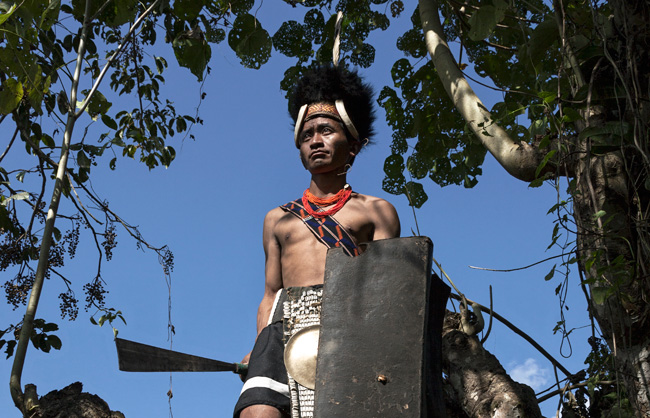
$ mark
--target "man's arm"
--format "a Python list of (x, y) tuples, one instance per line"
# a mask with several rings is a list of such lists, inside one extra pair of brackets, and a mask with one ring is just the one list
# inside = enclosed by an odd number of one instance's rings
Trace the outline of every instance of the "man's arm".
[[(265, 286), (264, 295), (258, 309), (257, 318), (257, 336), (267, 325), (268, 321), (275, 299), (275, 295), (282, 287), (281, 262), (280, 258), (281, 250), (273, 231), (275, 225), (277, 221), (282, 215), (281, 209), (277, 208), (270, 211), (266, 216), (264, 220), (263, 233), (263, 246), (265, 254)], [(241, 363), (248, 364), (251, 353), (250, 352), (242, 359)], [(244, 376), (240, 376), (243, 381)]]
[(265, 256), (265, 289), (263, 298), (258, 309), (257, 322), (257, 333), (258, 335), (265, 326), (266, 328), (271, 312), (276, 294), (283, 286), (282, 281), (281, 258), (281, 249), (273, 231), (275, 225), (284, 212), (279, 208), (275, 208), (267, 214), (264, 221), (263, 234), (263, 244)]
[(373, 216), (374, 228), (373, 240), (385, 239), (390, 238), (395, 238), (400, 236), (400, 223), (398, 215), (392, 204), (382, 199), (378, 199), (372, 203), (373, 210), (371, 212)]

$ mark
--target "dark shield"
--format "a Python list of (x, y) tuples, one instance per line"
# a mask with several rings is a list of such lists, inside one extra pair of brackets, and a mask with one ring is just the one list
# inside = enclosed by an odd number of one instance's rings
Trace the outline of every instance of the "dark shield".
[(339, 249), (330, 250), (327, 257), (321, 319), (321, 330), (316, 375), (315, 418), (445, 417), (442, 389), (441, 350), (441, 331), (445, 308), (450, 289), (436, 276), (431, 274), (432, 242), (426, 236), (381, 240), (370, 243), (359, 257), (348, 257)]

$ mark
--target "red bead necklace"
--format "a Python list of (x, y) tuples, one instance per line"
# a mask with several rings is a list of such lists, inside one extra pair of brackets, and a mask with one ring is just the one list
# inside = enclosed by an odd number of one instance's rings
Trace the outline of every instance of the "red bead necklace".
[[(307, 188), (303, 194), (302, 201), (303, 205), (309, 214), (314, 217), (320, 218), (333, 215), (339, 211), (345, 204), (351, 196), (352, 191), (350, 186), (347, 183), (342, 189), (334, 195), (328, 198), (320, 198), (313, 195)], [(317, 206), (322, 207), (334, 204), (330, 209), (316, 211), (306, 202), (309, 202)]]

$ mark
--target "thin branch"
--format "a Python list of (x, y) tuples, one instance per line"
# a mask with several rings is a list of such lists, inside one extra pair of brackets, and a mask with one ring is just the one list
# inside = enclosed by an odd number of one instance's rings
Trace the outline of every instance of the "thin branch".
[(36, 213), (40, 211), (40, 204), (44, 196), (47, 182), (47, 178), (44, 171), (43, 164), (43, 159), (39, 156), (39, 169), (41, 174), (42, 180), (42, 185), (40, 193), (38, 198), (33, 208), (32, 215), (30, 219), (29, 225), (24, 235), (27, 237), (30, 237)]
[(534, 263), (526, 266), (517, 268), (509, 269), (494, 269), (481, 267), (471, 266), (467, 266), (472, 269), (499, 272), (510, 272), (522, 270), (527, 269), (534, 266), (556, 258), (564, 257), (564, 256), (572, 254), (572, 252), (568, 253), (565, 253), (553, 256)]
[(107, 72), (110, 67), (116, 59), (123, 51), (126, 45), (130, 42), (129, 38), (135, 31), (140, 24), (151, 12), (160, 0), (157, 0), (152, 3), (148, 9), (144, 11), (131, 27), (128, 32), (123, 38), (111, 57), (108, 60), (102, 69), (98, 77), (75, 115), (77, 118), (84, 112), (95, 92), (98, 88)]
[(67, 286), (69, 290), (69, 286), (72, 282), (60, 273), (55, 270), (54, 268), (50, 267), (49, 266), (48, 270), (61, 278)]
[(440, 270), (442, 274), (446, 277), (449, 282), (459, 295), (463, 295), (463, 294), (455, 285), (451, 279), (447, 274), (442, 267), (440, 263), (438, 263), (436, 259), (432, 257), (432, 259), (433, 261)]
[[(78, 202), (81, 207), (94, 221), (100, 225), (103, 225), (103, 223), (95, 218), (83, 204), (79, 196), (76, 191), (76, 189), (71, 181), (70, 172), (67, 172), (68, 177), (70, 186), (73, 192), (76, 197)], [(77, 209), (81, 212), (83, 211), (77, 205)]]
[(2, 155), (0, 157), (0, 163), (3, 160), (12, 146), (17, 135), (19, 131), (19, 129), (17, 126), (16, 129), (10, 141)]
[[(99, 235), (94, 228), (87, 218), (86, 213), (91, 214), (86, 210), (81, 210), (75, 201), (71, 198), (72, 203), (76, 207), (78, 211), (83, 217), (85, 221), (87, 227), (91, 230), (92, 234), (94, 240), (99, 254), (98, 267), (97, 277), (100, 276), (102, 260), (103, 253), (102, 253), (100, 245), (97, 239), (97, 235)], [(102, 222), (97, 221), (101, 226)], [(78, 202), (81, 204), (81, 201)], [(94, 217), (92, 218), (97, 220)]]
[[(568, 384), (562, 388), (556, 390), (538, 398), (537, 399), (538, 403), (543, 402), (555, 396), (577, 388), (588, 386), (590, 382), (583, 382), (575, 384)], [(605, 386), (618, 385), (617, 381), (605, 381), (597, 382), (594, 384)]]
[(490, 334), (493, 322), (493, 300), (492, 287), (490, 284), (489, 288), (490, 304), (489, 317), (489, 321), (488, 328), (485, 334), (481, 340), (481, 344), (483, 345), (489, 336)]
[[(150, 244), (139, 235), (139, 231), (137, 234), (132, 231), (137, 229), (137, 228), (129, 224), (113, 211), (108, 208), (108, 206), (92, 193), (80, 180), (77, 175), (72, 172), (67, 172), (68, 175), (72, 177), (77, 184), (77, 186), (84, 190), (90, 199), (94, 201), (102, 210), (112, 215), (114, 220), (115, 221), (121, 224), (130, 235), (139, 242), (148, 248), (156, 252), (161, 250), (165, 247), (155, 247)], [(51, 165), (53, 169), (58, 169), (58, 164), (51, 159), (38, 148), (34, 146), (30, 139), (26, 139), (26, 141), (38, 155), (42, 156), (47, 163)]]
[[(492, 310), (492, 315), (503, 324), (532, 345), (536, 349), (556, 367), (568, 377), (574, 376), (563, 365), (552, 356), (531, 337), (525, 333), (506, 319)], [(479, 307), (482, 312), (490, 312), (489, 308), (467, 299), (468, 302)], [(450, 297), (459, 301), (462, 301), (462, 297), (451, 292)]]

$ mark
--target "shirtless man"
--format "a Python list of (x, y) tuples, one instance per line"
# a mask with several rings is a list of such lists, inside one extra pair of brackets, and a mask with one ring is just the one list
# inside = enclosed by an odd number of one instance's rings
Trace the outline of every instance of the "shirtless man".
[[(302, 163), (311, 175), (311, 181), (303, 199), (292, 202), (303, 206), (316, 219), (321, 219), (320, 212), (331, 212), (336, 221), (349, 235), (354, 244), (400, 236), (400, 223), (393, 205), (382, 199), (353, 192), (347, 184), (346, 175), (358, 153), (371, 140), (373, 116), (370, 88), (354, 73), (332, 67), (321, 67), (313, 70), (298, 83), (292, 102), (292, 117), (296, 120), (295, 139)], [(249, 375), (235, 410), (235, 417), (247, 418), (288, 416), (289, 403), (288, 390), (284, 389), (287, 380), (278, 375), (285, 374), (284, 365), (266, 365), (261, 368), (281, 367), (277, 377), (250, 376), (257, 373), (258, 364), (270, 360), (257, 360), (270, 352), (281, 352), (284, 346), (279, 342), (271, 342), (272, 324), (267, 327), (276, 295), (283, 288), (319, 285), (323, 283), (326, 257), (328, 248), (301, 219), (284, 206), (272, 209), (265, 217), (263, 231), (263, 245), (266, 257), (265, 272), (265, 290), (257, 315), (257, 339), (250, 363)], [(282, 362), (281, 353), (275, 353), (276, 362)], [(247, 363), (251, 353), (242, 361)], [(319, 202), (318, 198), (331, 200)]]

